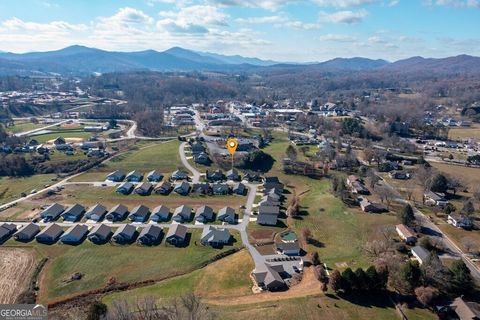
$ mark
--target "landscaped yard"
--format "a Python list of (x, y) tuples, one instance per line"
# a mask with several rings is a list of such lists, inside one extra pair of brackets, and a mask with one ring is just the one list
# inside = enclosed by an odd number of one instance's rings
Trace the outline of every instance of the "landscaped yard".
[[(119, 282), (132, 282), (153, 279), (160, 279), (194, 270), (221, 252), (233, 247), (227, 246), (220, 250), (195, 244), (200, 238), (201, 230), (189, 230), (192, 234), (189, 247), (179, 248), (165, 245), (164, 241), (158, 246), (146, 247), (134, 244), (125, 246), (107, 244), (103, 245), (95, 245), (87, 241), (78, 246), (70, 246), (59, 244), (49, 246), (33, 242), (24, 244), (9, 240), (4, 246), (26, 247), (31, 248), (37, 252), (39, 257), (48, 257), (49, 261), (42, 274), (39, 296), (39, 302), (45, 302), (105, 286), (110, 279)], [(66, 282), (77, 271), (84, 275), (81, 280)], [(240, 246), (239, 235), (235, 234), (237, 241), (233, 246)]]
[(104, 181), (107, 173), (119, 169), (123, 170), (126, 173), (136, 169), (146, 173), (152, 170), (158, 170), (167, 177), (174, 171), (179, 168), (183, 168), (179, 155), (179, 141), (174, 140), (166, 142), (151, 143), (139, 146), (139, 149), (129, 151), (111, 159), (111, 160), (104, 163), (101, 167), (95, 168), (73, 179), (73, 181)]

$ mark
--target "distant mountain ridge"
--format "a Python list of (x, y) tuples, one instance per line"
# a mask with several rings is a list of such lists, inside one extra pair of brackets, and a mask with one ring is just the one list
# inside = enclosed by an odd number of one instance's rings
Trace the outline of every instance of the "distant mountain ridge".
[(359, 57), (349, 58), (337, 58), (323, 62), (315, 63), (280, 63), (276, 61), (245, 57), (234, 55), (230, 56), (206, 52), (200, 52), (177, 47), (173, 47), (162, 52), (151, 50), (132, 52), (121, 52), (109, 51), (77, 45), (58, 50), (43, 52), (32, 52), (20, 54), (5, 52), (0, 52), (0, 75), (26, 75), (40, 73), (55, 73), (67, 75), (88, 75), (94, 73), (120, 72), (148, 70), (157, 71), (244, 71), (273, 68), (310, 68), (315, 70), (328, 72), (343, 71), (351, 72), (376, 70), (391, 72), (429, 72), (460, 73), (480, 73), (480, 58), (466, 55), (438, 59), (415, 57), (397, 61), (392, 63), (381, 59), (377, 60)]

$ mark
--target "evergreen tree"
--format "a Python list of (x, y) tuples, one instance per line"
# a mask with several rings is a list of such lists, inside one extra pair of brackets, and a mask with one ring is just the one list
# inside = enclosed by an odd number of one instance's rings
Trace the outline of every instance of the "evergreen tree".
[(403, 224), (410, 227), (414, 225), (415, 218), (413, 209), (410, 204), (408, 204), (404, 206), (403, 209), (398, 212), (397, 216), (399, 221)]
[(465, 264), (463, 260), (455, 260), (452, 264), (450, 270), (452, 274), (452, 288), (456, 293), (460, 294), (467, 293), (471, 290), (473, 286), (473, 282), (470, 270), (468, 268)]

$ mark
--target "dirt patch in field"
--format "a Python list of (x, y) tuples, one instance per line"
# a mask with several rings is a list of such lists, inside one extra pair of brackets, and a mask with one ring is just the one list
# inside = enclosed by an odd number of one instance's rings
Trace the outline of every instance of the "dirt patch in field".
[(267, 229), (263, 230), (261, 229), (257, 229), (255, 230), (251, 230), (249, 233), (253, 240), (261, 242), (269, 241), (273, 241), (275, 233), (274, 231)]
[(25, 249), (11, 248), (0, 248), (0, 303), (5, 304), (14, 303), (16, 299), (27, 287), (32, 273), (35, 268), (36, 260), (34, 252)]

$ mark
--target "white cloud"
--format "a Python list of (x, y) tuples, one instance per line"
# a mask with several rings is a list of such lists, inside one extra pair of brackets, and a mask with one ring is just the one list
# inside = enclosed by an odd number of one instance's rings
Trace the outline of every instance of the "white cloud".
[(378, 0), (311, 0), (315, 3), (320, 6), (327, 7), (348, 8), (346, 7), (360, 6), (373, 3), (377, 1)]
[(365, 10), (363, 9), (356, 12), (352, 11), (339, 11), (332, 13), (321, 12), (320, 17), (321, 21), (323, 21), (337, 23), (352, 24), (361, 22), (368, 14), (369, 13)]
[(319, 37), (320, 42), (321, 41), (338, 42), (342, 42), (346, 43), (358, 41), (357, 40), (355, 37), (349, 35), (339, 34), (327, 34)]
[(299, 1), (283, 0), (209, 0), (210, 3), (217, 4), (223, 6), (249, 7), (263, 8), (263, 9), (275, 11), (284, 6), (290, 3), (295, 3)]
[(263, 24), (272, 25), (278, 28), (285, 27), (302, 30), (308, 30), (317, 29), (321, 26), (317, 23), (308, 23), (296, 20), (290, 20), (287, 16), (281, 15), (275, 15), (273, 16), (267, 16), (244, 18), (240, 18), (235, 20), (236, 22), (244, 24)]
[(480, 0), (426, 0), (423, 2), (427, 5), (431, 5), (444, 6), (458, 8), (480, 8)]

